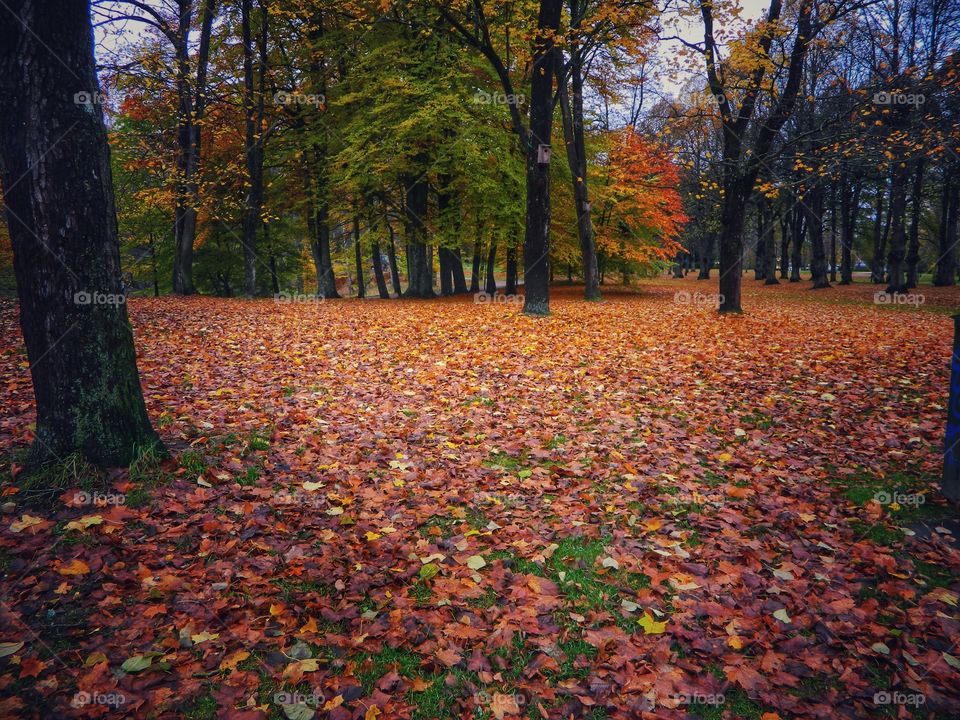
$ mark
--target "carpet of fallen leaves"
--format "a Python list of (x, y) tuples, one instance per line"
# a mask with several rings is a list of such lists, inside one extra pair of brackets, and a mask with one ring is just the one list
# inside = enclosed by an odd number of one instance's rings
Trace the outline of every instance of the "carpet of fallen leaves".
[[(0, 717), (295, 718), (827, 718), (960, 716), (960, 556), (945, 506), (937, 498), (952, 325), (946, 309), (960, 304), (960, 290), (927, 288), (924, 307), (877, 307), (869, 285), (815, 292), (794, 285), (767, 289), (747, 279), (744, 316), (720, 317), (708, 306), (675, 302), (677, 292), (714, 293), (717, 286), (690, 279), (644, 281), (638, 291), (608, 291), (604, 303), (584, 303), (574, 287), (556, 291), (549, 319), (525, 318), (517, 305), (460, 298), (427, 302), (359, 301), (285, 303), (201, 298), (130, 301), (147, 407), (172, 455), (109, 474), (104, 485), (67, 488), (45, 508), (26, 504), (7, 471), (0, 524)], [(0, 305), (0, 450), (11, 458), (31, 440), (32, 396), (13, 304)]]

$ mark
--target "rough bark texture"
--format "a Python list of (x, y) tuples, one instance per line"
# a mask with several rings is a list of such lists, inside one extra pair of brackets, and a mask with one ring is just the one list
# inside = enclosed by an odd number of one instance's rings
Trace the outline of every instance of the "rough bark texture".
[(382, 299), (389, 299), (390, 295), (387, 286), (383, 270), (381, 252), (378, 242), (373, 242), (371, 250), (375, 279), (378, 290), (379, 297)]
[(823, 217), (824, 199), (822, 186), (817, 185), (808, 193), (805, 204), (805, 211), (811, 247), (811, 278), (814, 289), (829, 288), (827, 261), (823, 233)]
[(79, 452), (99, 466), (125, 466), (141, 451), (160, 444), (147, 416), (139, 381), (132, 333), (122, 292), (117, 228), (108, 148), (93, 56), (93, 36), (87, 3), (12, 1), (0, 9), (0, 165), (20, 304), (20, 319), (36, 397), (37, 417), (33, 461), (39, 463)]
[(389, 232), (390, 240), (388, 255), (392, 283), (394, 292), (397, 297), (401, 296), (402, 290), (399, 273), (396, 255), (395, 237), (393, 227), (388, 223), (387, 227)]
[[(432, 253), (427, 253), (425, 220), (428, 209), (428, 189), (427, 180), (421, 176), (415, 179), (411, 177), (406, 184), (405, 209), (405, 227), (407, 243), (408, 287), (404, 297), (419, 298), (432, 298), (436, 296), (433, 288), (432, 267)], [(419, 158), (425, 162), (426, 158)]]
[[(523, 312), (533, 315), (549, 314), (549, 238), (550, 218), (549, 165), (539, 162), (540, 148), (550, 144), (553, 119), (554, 40), (553, 35), (559, 26), (562, 2), (558, 0), (540, 0), (538, 31), (533, 43), (530, 112), (530, 136), (527, 150), (526, 219), (524, 242), (524, 269), (525, 299)], [(507, 293), (512, 294), (508, 286)]]

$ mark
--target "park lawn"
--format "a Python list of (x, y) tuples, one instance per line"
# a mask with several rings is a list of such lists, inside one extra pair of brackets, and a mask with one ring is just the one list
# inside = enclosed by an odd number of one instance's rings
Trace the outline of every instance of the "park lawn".
[(372, 718), (561, 717), (849, 718), (960, 715), (959, 528), (937, 495), (953, 326), (960, 290), (922, 288), (923, 306), (876, 305), (870, 284), (812, 292), (806, 283), (769, 288), (745, 279), (744, 316), (719, 316), (694, 293), (715, 293), (716, 284), (686, 280), (657, 279), (607, 291), (603, 303), (584, 303), (575, 287), (555, 289), (550, 318), (525, 318), (516, 302), (476, 303), (472, 297), (425, 301), (273, 302), (196, 298), (129, 301), (147, 407), (172, 456), (145, 455), (133, 468), (100, 477), (73, 457), (45, 471), (64, 489), (59, 497), (37, 496), (18, 473), (32, 420), (32, 389), (13, 304), (0, 305), (0, 452), (4, 458), (0, 536), (0, 717)]

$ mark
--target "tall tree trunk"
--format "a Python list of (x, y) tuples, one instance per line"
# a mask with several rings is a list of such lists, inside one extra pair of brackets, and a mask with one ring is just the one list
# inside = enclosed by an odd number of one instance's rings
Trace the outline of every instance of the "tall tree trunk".
[(830, 208), (831, 221), (830, 226), (830, 282), (834, 284), (837, 280), (836, 276), (837, 272), (837, 256), (836, 252), (837, 246), (837, 212), (836, 183), (831, 183)]
[[(408, 178), (406, 183), (405, 206), (405, 229), (407, 241), (408, 287), (404, 296), (414, 298), (432, 298), (436, 296), (433, 287), (433, 275), (432, 252), (428, 254), (425, 219), (428, 211), (428, 187), (426, 177)], [(417, 166), (424, 166), (427, 158), (421, 154), (417, 159)]]
[(811, 278), (814, 289), (829, 288), (827, 261), (823, 235), (823, 223), (824, 191), (822, 185), (816, 184), (807, 195), (804, 205), (806, 212), (807, 224), (811, 247)]
[(355, 261), (357, 285), (357, 297), (362, 299), (366, 297), (365, 288), (365, 283), (363, 273), (363, 267), (359, 217), (355, 215), (353, 219), (353, 229), (355, 253)]
[(379, 243), (374, 241), (371, 249), (375, 279), (378, 290), (379, 297), (382, 299), (389, 299), (390, 295), (386, 283), (382, 265), (382, 258)]
[(709, 232), (705, 232), (702, 236), (701, 241), (702, 245), (699, 255), (699, 268), (698, 279), (703, 280), (709, 280), (713, 262), (713, 250), (715, 242), (715, 233)]
[(907, 275), (906, 282), (908, 288), (916, 288), (919, 284), (919, 252), (920, 248), (919, 239), (919, 227), (923, 202), (923, 187), (925, 163), (922, 157), (917, 163), (911, 197), (911, 217), (908, 240), (908, 247), (906, 261), (906, 271)]
[(873, 234), (873, 256), (871, 260), (871, 282), (875, 284), (883, 283), (884, 279), (884, 244), (883, 217), (884, 201), (886, 193), (886, 183), (884, 182), (878, 188), (876, 201)]
[(960, 184), (955, 171), (948, 167), (944, 169), (944, 176), (941, 197), (941, 204), (940, 221), (938, 233), (939, 246), (938, 251), (938, 258), (934, 280), (934, 286), (952, 286), (956, 284), (957, 267), (955, 247), (958, 241), (958, 206), (960, 206)]
[(508, 245), (506, 251), (506, 267), (505, 294), (510, 295), (516, 295), (517, 291), (518, 283), (517, 273), (518, 269), (516, 247)]
[(764, 279), (763, 268), (764, 270), (764, 256), (766, 252), (765, 225), (765, 219), (764, 214), (765, 210), (763, 198), (758, 203), (756, 218), (757, 231), (756, 240), (756, 246), (754, 264), (754, 280), (760, 280)]
[(461, 249), (458, 247), (452, 251), (452, 270), (454, 290), (454, 294), (464, 294), (468, 292), (462, 258)]
[[(568, 166), (571, 172), (578, 236), (580, 242), (582, 268), (585, 284), (585, 300), (596, 300), (600, 298), (595, 241), (589, 200), (583, 112), (583, 84), (580, 49), (574, 42), (571, 48), (571, 77), (573, 88), (573, 107), (571, 108), (565, 81), (559, 83), (558, 94)], [(570, 0), (572, 17), (576, 19), (580, 3), (576, 0)], [(572, 19), (570, 24), (577, 26), (580, 21)], [(562, 52), (558, 49), (558, 64), (562, 57)]]
[(540, 0), (537, 32), (533, 42), (532, 57), (529, 142), (526, 164), (526, 217), (524, 241), (524, 266), (525, 292), (524, 313), (534, 315), (549, 314), (550, 210), (549, 177), (549, 151), (553, 120), (554, 36), (559, 26), (563, 0)]
[(853, 280), (852, 273), (852, 252), (856, 234), (856, 227), (859, 214), (859, 206), (863, 183), (857, 178), (852, 185), (844, 179), (842, 179), (840, 203), (841, 203), (841, 276), (840, 285), (852, 284)]
[(763, 274), (766, 285), (774, 285), (779, 284), (777, 277), (777, 256), (775, 234), (774, 236), (775, 227), (780, 224), (779, 219), (772, 209), (765, 226), (766, 234), (766, 244), (767, 250), (764, 256), (764, 270)]
[(449, 296), (453, 294), (453, 285), (452, 281), (453, 273), (451, 253), (450, 248), (439, 246), (438, 252), (440, 271), (440, 294), (443, 296)]
[(78, 452), (100, 467), (129, 465), (138, 453), (161, 444), (148, 419), (139, 380), (133, 338), (122, 287), (117, 225), (108, 146), (96, 77), (89, 7), (86, 3), (10, 1), (0, 7), (0, 167), (19, 301), (20, 319), (36, 400), (36, 426), (31, 461), (37, 465)]
[(905, 224), (908, 172), (898, 164), (893, 171), (890, 210), (888, 218), (890, 223), (891, 232), (887, 262), (889, 282), (885, 292), (892, 293), (905, 293), (907, 289), (905, 273), (906, 237), (906, 228)]
[(495, 238), (491, 238), (486, 265), (486, 283), (485, 292), (489, 295), (495, 295), (497, 291), (495, 275), (496, 249), (497, 243)]
[(388, 256), (391, 275), (391, 279), (395, 295), (399, 298), (402, 294), (402, 289), (399, 274), (396, 255), (395, 236), (393, 228), (388, 222), (387, 224), (390, 240), (388, 251)]
[(257, 43), (259, 68), (256, 89), (253, 65), (254, 50), (251, 24), (252, 0), (241, 0), (241, 16), (243, 59), (245, 127), (245, 149), (247, 173), (249, 186), (245, 197), (242, 230), (244, 257), (245, 293), (251, 297), (257, 295), (256, 276), (256, 237), (258, 228), (262, 226), (261, 211), (263, 200), (263, 170), (264, 154), (263, 145), (264, 97), (267, 51), (267, 8), (263, 2), (259, 2), (260, 20), (260, 30)]
[(780, 220), (781, 238), (780, 269), (780, 280), (787, 280), (789, 276), (789, 267), (790, 259), (789, 247), (792, 212), (790, 209), (786, 209), (783, 213)]
[(205, 0), (199, 41), (196, 80), (191, 79), (189, 37), (193, 12), (193, 0), (178, 0), (178, 29), (174, 43), (178, 108), (178, 153), (177, 162), (178, 176), (175, 215), (175, 246), (173, 276), (173, 293), (183, 295), (195, 294), (195, 287), (193, 281), (193, 245), (195, 240), (199, 194), (198, 176), (201, 154), (201, 128), (206, 106), (206, 80), (212, 27), (216, 9), (215, 0)]
[(470, 293), (476, 294), (480, 292), (480, 288), (482, 268), (482, 255), (481, 226), (479, 222), (477, 224), (477, 232), (474, 244), (474, 250), (471, 271), (471, 276)]
[(804, 216), (803, 205), (805, 198), (800, 198), (793, 208), (793, 221), (792, 225), (793, 235), (793, 239), (791, 257), (791, 266), (790, 283), (799, 282), (801, 279), (800, 268), (802, 264), (802, 253), (803, 245), (807, 228)]

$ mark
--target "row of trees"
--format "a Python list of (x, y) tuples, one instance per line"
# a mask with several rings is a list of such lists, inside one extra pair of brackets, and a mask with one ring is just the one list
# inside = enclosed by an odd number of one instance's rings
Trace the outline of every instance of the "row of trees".
[(97, 3), (96, 18), (120, 35), (117, 54), (104, 55), (111, 93), (111, 125), (124, 247), (135, 260), (133, 280), (161, 291), (254, 295), (309, 287), (315, 271), (317, 294), (328, 299), (339, 296), (337, 277), (348, 273), (361, 289), (373, 274), (380, 296), (431, 297), (436, 273), (442, 293), (466, 292), (468, 259), (472, 290), (495, 288), (494, 268), (503, 267), (507, 292), (516, 292), (521, 265), (528, 313), (546, 313), (552, 268), (577, 266), (585, 280), (587, 298), (597, 298), (601, 265), (635, 273), (657, 267), (678, 250), (673, 242), (684, 220), (670, 151), (621, 122), (587, 123), (585, 94), (642, 54), (651, 37), (652, 8), (645, 2), (583, 0), (498, 4), (475, 2), (293, 2), (179, 2), (154, 6), (122, 1)]
[(752, 255), (756, 278), (774, 285), (780, 279), (800, 280), (800, 267), (808, 264), (814, 288), (826, 288), (833, 282), (851, 283), (857, 256), (869, 259), (872, 280), (899, 294), (918, 285), (923, 270), (932, 271), (935, 285), (953, 285), (958, 277), (956, 257), (960, 136), (960, 7), (948, 0), (900, 0), (820, 4), (805, 0), (786, 6), (774, 1), (763, 19), (736, 41), (722, 48), (714, 37), (714, 16), (731, 9), (715, 2), (700, 4), (704, 42), (685, 42), (689, 53), (704, 62), (707, 80), (703, 93), (692, 92), (691, 102), (661, 102), (650, 115), (652, 125), (668, 135), (686, 163), (683, 198), (692, 221), (677, 268), (699, 264), (701, 277), (707, 277), (718, 245), (722, 310), (740, 311), (739, 291), (744, 260)]

